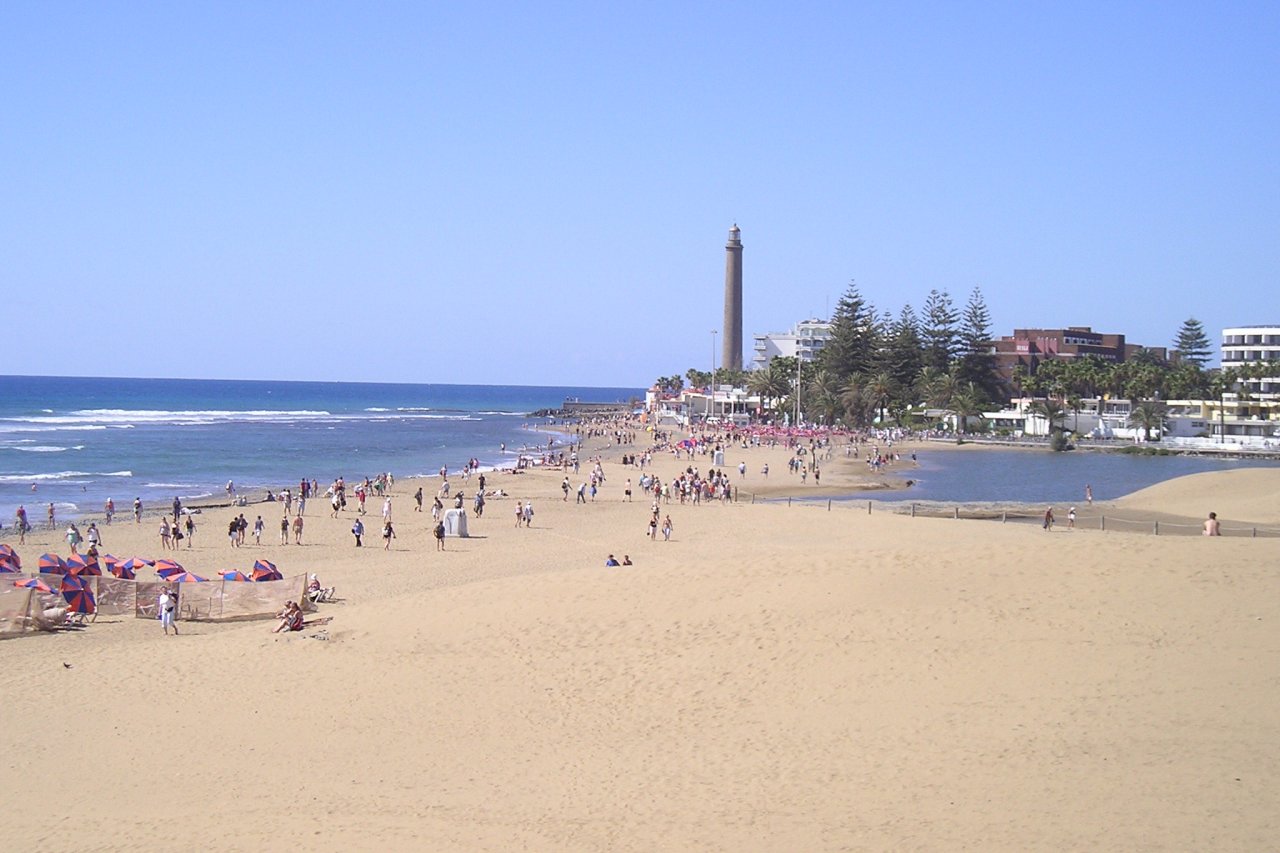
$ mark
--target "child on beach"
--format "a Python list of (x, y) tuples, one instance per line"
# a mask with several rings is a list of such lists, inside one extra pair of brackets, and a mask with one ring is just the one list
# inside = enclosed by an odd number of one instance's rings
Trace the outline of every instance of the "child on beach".
[(395, 537), (395, 535), (391, 521), (387, 520), (384, 524), (383, 528), (384, 550), (389, 550), (391, 542)]

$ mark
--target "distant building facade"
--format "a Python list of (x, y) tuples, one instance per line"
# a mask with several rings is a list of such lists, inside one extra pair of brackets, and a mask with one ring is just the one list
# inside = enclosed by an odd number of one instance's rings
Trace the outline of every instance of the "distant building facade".
[(1015, 329), (1013, 334), (992, 342), (991, 349), (1000, 378), (1011, 386), (1015, 368), (1020, 365), (1026, 368), (1028, 375), (1034, 375), (1040, 364), (1049, 360), (1071, 360), (1094, 356), (1111, 363), (1121, 363), (1132, 357), (1137, 351), (1145, 349), (1162, 360), (1169, 356), (1164, 347), (1148, 347), (1127, 343), (1124, 334), (1099, 333), (1086, 326), (1057, 329)]
[(1280, 399), (1280, 325), (1248, 326), (1225, 328), (1222, 333), (1221, 362), (1224, 368), (1264, 363), (1275, 364), (1275, 371), (1265, 378), (1246, 380), (1242, 383), (1249, 396), (1270, 400)]
[(784, 333), (770, 333), (754, 335), (753, 356), (751, 364), (752, 369), (765, 369), (771, 359), (779, 356), (796, 357), (805, 362), (813, 362), (832, 335), (832, 323), (816, 319), (808, 319), (798, 322), (793, 329)]

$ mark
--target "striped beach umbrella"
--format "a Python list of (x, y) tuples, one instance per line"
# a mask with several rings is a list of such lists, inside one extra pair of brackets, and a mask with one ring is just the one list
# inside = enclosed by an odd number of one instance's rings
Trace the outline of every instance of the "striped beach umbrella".
[(20, 567), (3, 558), (0, 558), (0, 573), (20, 573), (21, 571)]
[(230, 581), (239, 581), (241, 582), (254, 580), (251, 576), (239, 570), (227, 570), (219, 573), (223, 580)]
[(109, 571), (118, 563), (120, 562), (117, 558), (109, 554), (103, 554), (98, 557), (100, 563)]
[(15, 587), (35, 589), (40, 592), (47, 593), (52, 593), (53, 589), (39, 577), (31, 578), (21, 579), (12, 581)]
[[(133, 557), (116, 564), (116, 569), (122, 569), (128, 572), (128, 577), (132, 578), (136, 572), (152, 565), (154, 561), (138, 557)], [(118, 577), (125, 577), (114, 571)]]
[(166, 580), (175, 575), (182, 573), (186, 571), (180, 564), (175, 561), (167, 559), (160, 559), (155, 562), (155, 570), (157, 575)]
[(82, 579), (77, 576), (68, 574), (63, 576), (60, 592), (67, 603), (69, 612), (89, 614), (96, 612), (96, 601)]
[(255, 562), (251, 577), (255, 581), (270, 581), (283, 579), (283, 576), (272, 562), (264, 560), (259, 560)]
[(176, 583), (192, 583), (207, 582), (207, 578), (202, 577), (187, 571), (184, 570), (165, 576), (166, 581)]
[(66, 565), (62, 558), (55, 554), (49, 553), (41, 555), (38, 559), (38, 568), (39, 572), (44, 573), (64, 574), (68, 571)]
[(66, 559), (65, 564), (68, 572), (75, 575), (82, 576), (99, 576), (103, 573), (97, 561), (78, 554), (75, 554)]
[(12, 565), (18, 569), (21, 569), (21, 560), (15, 549), (11, 545), (0, 543), (0, 562), (6, 562)]

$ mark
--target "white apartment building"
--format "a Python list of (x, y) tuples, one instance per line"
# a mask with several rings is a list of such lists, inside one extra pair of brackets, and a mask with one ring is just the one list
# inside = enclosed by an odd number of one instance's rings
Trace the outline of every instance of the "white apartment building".
[(752, 369), (764, 369), (771, 359), (778, 356), (799, 357), (801, 361), (812, 362), (831, 336), (832, 323), (816, 319), (808, 319), (800, 322), (789, 332), (760, 334), (754, 336), (753, 356), (751, 365)]
[(1280, 399), (1280, 325), (1244, 326), (1224, 329), (1222, 335), (1222, 351), (1221, 360), (1223, 368), (1271, 361), (1277, 367), (1270, 377), (1259, 380), (1247, 380), (1243, 383), (1246, 387), (1249, 395), (1264, 400)]

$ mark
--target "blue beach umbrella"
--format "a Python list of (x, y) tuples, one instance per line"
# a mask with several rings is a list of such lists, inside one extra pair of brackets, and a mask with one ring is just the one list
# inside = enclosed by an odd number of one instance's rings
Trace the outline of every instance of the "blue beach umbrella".
[(246, 582), (254, 580), (247, 574), (238, 570), (230, 570), (226, 571), (220, 572), (222, 579), (228, 581), (239, 581)]

